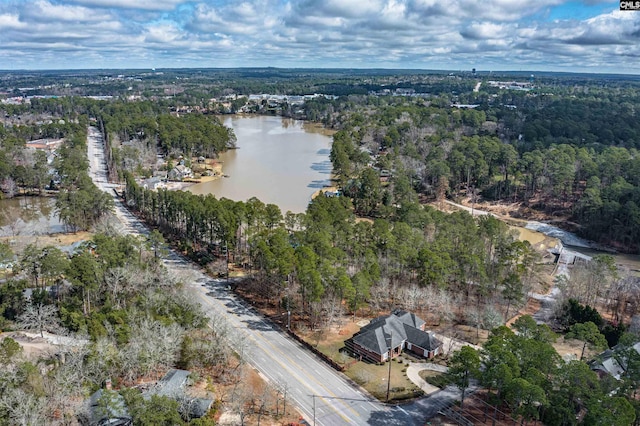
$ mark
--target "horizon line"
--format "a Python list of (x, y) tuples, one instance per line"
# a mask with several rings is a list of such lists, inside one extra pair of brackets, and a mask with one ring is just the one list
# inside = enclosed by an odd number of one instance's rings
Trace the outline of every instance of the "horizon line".
[[(330, 71), (377, 71), (400, 72), (435, 72), (464, 73), (473, 74), (473, 68), (466, 69), (454, 68), (418, 68), (354, 67), (285, 67), (263, 66), (241, 66), (239, 67), (140, 67), (108, 68), (52, 68), (32, 69), (28, 68), (12, 69), (0, 69), (0, 73), (31, 72), (37, 73), (44, 72), (53, 72), (72, 71), (76, 72), (103, 71), (140, 71), (157, 72), (165, 70), (178, 70), (182, 71), (193, 70), (270, 70), (307, 70)], [(481, 70), (475, 69), (475, 74), (480, 74), (485, 75), (493, 73), (541, 73), (564, 74), (577, 74), (623, 76), (633, 76), (640, 77), (640, 73), (624, 72), (569, 71), (559, 71), (540, 69), (511, 69)]]

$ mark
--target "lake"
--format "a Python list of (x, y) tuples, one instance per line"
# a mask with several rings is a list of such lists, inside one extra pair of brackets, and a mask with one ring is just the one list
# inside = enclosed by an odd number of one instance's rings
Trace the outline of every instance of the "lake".
[(64, 226), (60, 221), (55, 211), (55, 198), (51, 197), (21, 196), (13, 198), (0, 200), (0, 237), (13, 237), (21, 235), (27, 236), (41, 235), (65, 232)]
[(330, 184), (332, 167), (329, 157), (332, 139), (326, 130), (305, 122), (274, 116), (233, 116), (224, 118), (224, 124), (234, 130), (237, 138), (237, 149), (220, 154), (220, 160), (223, 164), (223, 172), (227, 177), (190, 186), (187, 190), (195, 194), (212, 194), (219, 198), (226, 198), (238, 201), (245, 201), (252, 197), (256, 197), (266, 204), (277, 204), (283, 213), (289, 211), (296, 213), (304, 212), (314, 192)]

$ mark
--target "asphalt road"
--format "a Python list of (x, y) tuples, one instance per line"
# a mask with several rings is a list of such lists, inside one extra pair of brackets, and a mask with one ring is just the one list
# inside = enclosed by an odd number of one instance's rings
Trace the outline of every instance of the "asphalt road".
[[(232, 293), (224, 280), (212, 279), (206, 275), (195, 265), (173, 251), (169, 251), (165, 264), (170, 271), (192, 274), (193, 282), (188, 286), (196, 299), (210, 316), (223, 315), (245, 343), (244, 355), (249, 364), (273, 385), (286, 387), (288, 397), (310, 425), (422, 425), (440, 409), (450, 404), (457, 395), (457, 390), (443, 391), (405, 406), (387, 406), (375, 400), (292, 339)], [(101, 134), (93, 127), (89, 127), (88, 154), (90, 165), (90, 175), (98, 187), (114, 196), (117, 217), (122, 223), (124, 232), (146, 235), (148, 231), (145, 225), (129, 212), (115, 196), (112, 185), (107, 182)]]

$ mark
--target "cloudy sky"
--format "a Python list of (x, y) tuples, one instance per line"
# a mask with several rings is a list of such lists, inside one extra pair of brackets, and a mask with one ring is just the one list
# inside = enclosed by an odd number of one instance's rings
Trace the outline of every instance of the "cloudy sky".
[(592, 0), (571, 1), (559, 0), (162, 0), (0, 0), (0, 69), (139, 68), (186, 67), (247, 67), (260, 66), (293, 67), (406, 68), (431, 69), (534, 70), (640, 73), (640, 12), (619, 11), (619, 2)]

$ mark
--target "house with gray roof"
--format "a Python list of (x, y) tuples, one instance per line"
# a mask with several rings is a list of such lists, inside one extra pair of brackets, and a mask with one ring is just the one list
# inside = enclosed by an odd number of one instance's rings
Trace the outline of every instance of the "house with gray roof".
[(600, 378), (608, 375), (619, 381), (626, 374), (628, 367), (636, 370), (640, 364), (640, 341), (628, 347), (624, 347), (620, 344), (615, 346), (611, 349), (608, 349), (598, 355), (589, 363), (591, 370), (597, 373)]
[(442, 352), (442, 342), (436, 338), (432, 332), (425, 331), (425, 321), (412, 313), (401, 310), (396, 310), (387, 316), (382, 316), (374, 319), (351, 338), (345, 342), (345, 346), (356, 356), (374, 362), (382, 362), (396, 357), (406, 350), (426, 358), (432, 358)]
[(142, 181), (141, 184), (144, 189), (152, 190), (155, 191), (161, 188), (166, 188), (166, 184), (162, 178), (158, 176), (154, 176), (154, 177), (149, 178)]
[(213, 399), (203, 398), (191, 398), (185, 391), (190, 373), (189, 371), (177, 369), (172, 369), (160, 380), (159, 380), (156, 385), (142, 396), (147, 399), (154, 395), (163, 396), (175, 399), (180, 403), (181, 410), (185, 410), (190, 419), (200, 418), (206, 414), (213, 404)]
[(179, 164), (172, 169), (168, 173), (168, 179), (174, 181), (180, 181), (184, 179), (193, 177), (192, 170), (188, 167), (183, 164)]
[(131, 415), (129, 413), (123, 397), (117, 392), (111, 389), (109, 384), (106, 389), (100, 389), (90, 396), (88, 403), (88, 411), (89, 417), (80, 419), (80, 424), (86, 424), (90, 426), (129, 426), (133, 424)]
[[(210, 398), (202, 398), (190, 396), (187, 389), (190, 372), (185, 370), (171, 369), (165, 376), (149, 389), (142, 393), (142, 397), (146, 400), (150, 400), (153, 395), (174, 399), (178, 402), (180, 414), (191, 419), (196, 419), (205, 416), (213, 404), (214, 400)], [(99, 390), (90, 396), (85, 410), (79, 417), (79, 421), (82, 425), (93, 426), (129, 426), (133, 424), (132, 417), (129, 413), (128, 408), (123, 397), (111, 387), (111, 379), (106, 379), (105, 388)]]

